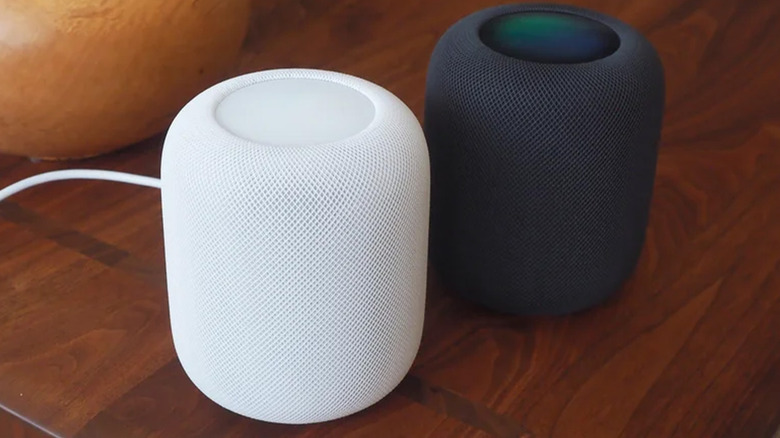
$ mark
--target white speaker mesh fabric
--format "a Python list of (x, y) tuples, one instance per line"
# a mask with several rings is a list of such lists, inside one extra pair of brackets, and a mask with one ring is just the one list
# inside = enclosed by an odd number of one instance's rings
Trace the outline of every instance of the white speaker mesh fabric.
[[(223, 82), (201, 93), (182, 109), (169, 130), (162, 155), (162, 200), (171, 325), (175, 347), (185, 372), (204, 394), (224, 407), (245, 416), (279, 423), (310, 423), (338, 418), (368, 407), (389, 393), (406, 374), (418, 350), (424, 318), (429, 210), (429, 162), (424, 136), (415, 115), (395, 96), (375, 84), (347, 75), (316, 70), (286, 69), (249, 74)], [(308, 78), (344, 84), (366, 95), (375, 105), (375, 118), (365, 130), (340, 142), (303, 146), (278, 146), (258, 144), (230, 134), (215, 121), (215, 107), (229, 93), (251, 84), (285, 78)]]

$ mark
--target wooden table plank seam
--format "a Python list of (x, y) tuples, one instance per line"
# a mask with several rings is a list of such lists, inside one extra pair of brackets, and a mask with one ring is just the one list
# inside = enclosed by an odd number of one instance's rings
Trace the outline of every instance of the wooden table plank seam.
[(157, 285), (164, 285), (164, 276), (160, 269), (155, 269), (126, 251), (111, 244), (63, 225), (10, 201), (0, 202), (0, 217), (10, 222), (28, 229), (37, 235), (54, 243), (64, 248), (78, 253), (110, 268), (118, 268), (130, 274), (147, 280)]
[(488, 407), (448, 389), (431, 385), (421, 378), (410, 373), (402, 382), (397, 389), (404, 396), (430, 409), (489, 433), (494, 436), (501, 437), (536, 438), (527, 429), (511, 417), (497, 413)]

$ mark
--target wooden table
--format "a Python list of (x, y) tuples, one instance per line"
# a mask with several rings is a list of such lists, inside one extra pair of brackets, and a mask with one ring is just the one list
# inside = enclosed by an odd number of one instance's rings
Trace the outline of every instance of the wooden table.
[[(331, 423), (308, 426), (273, 425), (238, 417), (209, 401), (187, 380), (174, 354), (169, 333), (158, 191), (103, 182), (63, 182), (30, 190), (0, 205), (0, 408), (0, 437), (74, 436), (79, 437), (400, 437), (522, 436), (527, 437), (772, 437), (780, 424), (780, 63), (780, 4), (775, 0), (584, 0), (576, 2), (613, 14), (643, 30), (660, 50), (668, 76), (668, 105), (647, 243), (636, 273), (619, 294), (602, 307), (570, 317), (527, 318), (496, 315), (465, 303), (440, 285), (434, 272), (430, 276), (428, 313), (422, 347), (411, 373), (393, 393), (366, 411)], [(477, 0), (391, 0), (355, 1), (296, 0), (267, 7), (255, 18), (241, 71), (294, 66), (334, 69), (365, 77), (390, 89), (421, 115), (427, 59), (438, 36), (457, 19), (492, 2)], [(160, 136), (113, 155), (78, 163), (33, 163), (21, 158), (0, 157), (0, 185), (47, 170), (79, 166), (159, 175)]]

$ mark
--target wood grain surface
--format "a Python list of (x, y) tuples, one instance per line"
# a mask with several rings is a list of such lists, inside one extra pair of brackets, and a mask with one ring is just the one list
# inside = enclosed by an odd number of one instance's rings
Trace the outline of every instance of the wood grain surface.
[[(0, 413), (0, 436), (36, 437), (43, 433), (66, 437), (517, 437), (540, 438), (697, 437), (772, 438), (780, 425), (780, 90), (780, 3), (774, 0), (575, 0), (570, 2), (613, 14), (642, 30), (657, 47), (667, 70), (667, 109), (648, 237), (637, 271), (618, 295), (599, 308), (568, 317), (528, 318), (496, 315), (455, 298), (431, 271), (426, 324), (422, 347), (411, 373), (393, 393), (372, 408), (343, 419), (313, 426), (274, 425), (246, 419), (214, 405), (186, 379), (172, 349), (168, 321), (158, 193), (153, 190), (103, 182), (63, 182), (30, 190), (0, 205), (0, 407), (16, 415)], [(437, 39), (451, 23), (471, 12), (496, 3), (482, 0), (373, 0), (290, 0), (259, 3), (245, 46), (240, 71), (285, 67), (311, 67), (337, 70), (368, 78), (396, 94), (421, 116), (427, 59)], [(160, 137), (111, 155), (82, 162), (78, 166), (159, 175)], [(0, 156), (0, 186), (39, 172), (73, 166)]]
[(238, 60), (250, 19), (250, 0), (203, 0), (191, 1), (149, 0), (0, 0), (0, 151), (24, 156), (58, 158), (93, 156), (142, 140), (165, 129), (181, 106), (205, 87), (230, 75)]

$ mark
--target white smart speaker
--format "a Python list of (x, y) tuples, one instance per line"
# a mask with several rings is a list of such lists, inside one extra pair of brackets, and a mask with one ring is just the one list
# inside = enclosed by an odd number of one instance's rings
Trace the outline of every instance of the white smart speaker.
[(252, 418), (279, 423), (312, 423), (339, 418), (368, 407), (387, 395), (405, 376), (419, 348), (424, 316), (429, 210), (429, 160), (423, 132), (413, 113), (394, 95), (375, 84), (344, 74), (316, 70), (284, 69), (243, 75), (213, 86), (190, 101), (176, 117), (164, 142), (161, 170), (162, 207), (171, 323), (175, 348), (185, 372), (204, 394), (224, 408)]

